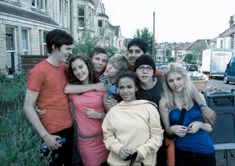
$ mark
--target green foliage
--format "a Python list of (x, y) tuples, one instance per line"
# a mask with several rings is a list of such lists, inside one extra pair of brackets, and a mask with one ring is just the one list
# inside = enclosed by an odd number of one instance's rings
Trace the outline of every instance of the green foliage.
[(21, 105), (24, 99), (26, 79), (25, 75), (14, 75), (14, 78), (10, 79), (7, 79), (4, 74), (0, 74), (0, 105), (1, 109), (0, 111), (0, 115), (9, 111), (14, 107)]
[(187, 54), (184, 59), (185, 62), (188, 63), (196, 63), (198, 58), (196, 58), (198, 57), (193, 54)]
[(11, 79), (7, 79), (4, 75), (0, 74), (0, 88), (1, 92), (0, 99), (0, 108), (1, 106), (0, 115), (0, 166), (32, 166), (47, 165), (48, 161), (45, 159), (41, 159), (39, 152), (39, 147), (41, 140), (38, 135), (33, 129), (33, 128), (29, 123), (25, 116), (23, 111), (22, 104), (24, 99), (26, 78), (25, 75), (16, 75)]
[(151, 55), (152, 53), (153, 39), (153, 34), (147, 29), (149, 28), (144, 27), (146, 28), (141, 29), (143, 30), (137, 29), (135, 36), (134, 34), (134, 38), (141, 38), (145, 40), (147, 42), (148, 46), (148, 51)]
[[(86, 55), (90, 55), (91, 51), (97, 46), (98, 42), (98, 38), (94, 37), (93, 37), (88, 33), (84, 33), (82, 38), (76, 43), (73, 49), (73, 53), (75, 54), (80, 53), (85, 53)], [(113, 54), (118, 51), (117, 50), (115, 47), (108, 47), (106, 48), (105, 48), (107, 52), (109, 57), (115, 55)]]
[(110, 47), (106, 48), (106, 50), (108, 54), (109, 57), (113, 56), (118, 50), (116, 49), (118, 48), (113, 47)]
[(93, 48), (97, 45), (98, 41), (98, 39), (94, 37), (93, 37), (88, 33), (84, 33), (83, 35), (78, 41), (75, 45), (75, 47), (73, 49), (73, 53), (75, 54), (80, 53), (84, 53), (88, 55), (89, 55)]
[(41, 144), (41, 140), (26, 119), (22, 108), (18, 108), (7, 115), (8, 116), (1, 117), (0, 126), (0, 165), (3, 166), (10, 166), (8, 165), (17, 166), (31, 166), (48, 165), (48, 161), (44, 158), (45, 159), (41, 159), (39, 149), (39, 145)]

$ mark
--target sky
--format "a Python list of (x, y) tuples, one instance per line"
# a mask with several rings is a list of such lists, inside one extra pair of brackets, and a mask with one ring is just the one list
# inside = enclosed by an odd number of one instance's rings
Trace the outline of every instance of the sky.
[(153, 34), (153, 12), (155, 12), (155, 36), (156, 42), (193, 42), (199, 39), (211, 39), (216, 37), (223, 32), (229, 28), (229, 22), (230, 16), (235, 15), (235, 0), (101, 0), (104, 4), (106, 10), (106, 14), (109, 16), (109, 20), (112, 25), (120, 25), (122, 35), (127, 38), (132, 38), (135, 33), (137, 29), (143, 29), (145, 26)]

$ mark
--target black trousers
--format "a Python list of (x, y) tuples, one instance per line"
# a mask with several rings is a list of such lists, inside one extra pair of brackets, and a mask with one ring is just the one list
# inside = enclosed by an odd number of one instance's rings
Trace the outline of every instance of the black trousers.
[(66, 141), (61, 148), (52, 152), (50, 166), (63, 166), (61, 165), (68, 166), (72, 166), (72, 156), (73, 150), (74, 132), (74, 128), (73, 126), (69, 128), (56, 133), (53, 133), (53, 135), (58, 135), (62, 138), (65, 138), (66, 140)]
[(176, 158), (176, 162), (175, 166), (216, 166), (215, 153), (209, 154), (204, 154), (192, 152), (183, 151), (178, 149), (176, 149), (175, 152)]

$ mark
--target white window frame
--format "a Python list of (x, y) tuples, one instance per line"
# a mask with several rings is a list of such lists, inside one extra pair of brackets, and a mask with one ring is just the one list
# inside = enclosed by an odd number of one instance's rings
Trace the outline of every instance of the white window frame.
[[(21, 46), (21, 50), (22, 54), (26, 55), (30, 54), (30, 47), (29, 42), (30, 44), (30, 40), (29, 35), (30, 37), (29, 33), (29, 29), (25, 28), (22, 28), (21, 31), (21, 41), (22, 45)], [(26, 38), (23, 37), (25, 37), (24, 32), (26, 32), (25, 35), (26, 33)]]
[[(78, 6), (78, 28), (80, 29), (84, 29), (86, 25), (85, 24), (85, 5), (80, 5), (82, 6)], [(80, 15), (80, 9), (83, 9), (83, 15)], [(82, 22), (83, 22), (83, 25), (79, 24)]]
[[(45, 11), (46, 9), (46, 0), (31, 0), (31, 4), (33, 8), (36, 8), (42, 11)], [(34, 6), (33, 4), (34, 1)]]

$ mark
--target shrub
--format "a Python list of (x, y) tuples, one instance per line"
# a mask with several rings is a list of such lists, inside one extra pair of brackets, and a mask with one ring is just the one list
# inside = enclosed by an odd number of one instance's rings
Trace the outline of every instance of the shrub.
[(47, 165), (48, 161), (44, 158), (42, 160), (40, 156), (39, 145), (41, 144), (41, 140), (27, 120), (25, 116), (22, 108), (19, 108), (15, 110), (14, 111), (8, 112), (7, 116), (2, 117), (0, 121), (0, 165), (3, 166), (10, 166), (8, 165), (15, 166), (32, 166)]
[(25, 117), (22, 105), (24, 99), (26, 78), (25, 75), (14, 75), (14, 78), (8, 80), (4, 75), (0, 74), (0, 89), (1, 93), (0, 100), (0, 105), (1, 109), (0, 116), (0, 163), (1, 166), (30, 166), (47, 165), (48, 161), (41, 159), (39, 151), (39, 147), (41, 140), (34, 130), (32, 126)]

